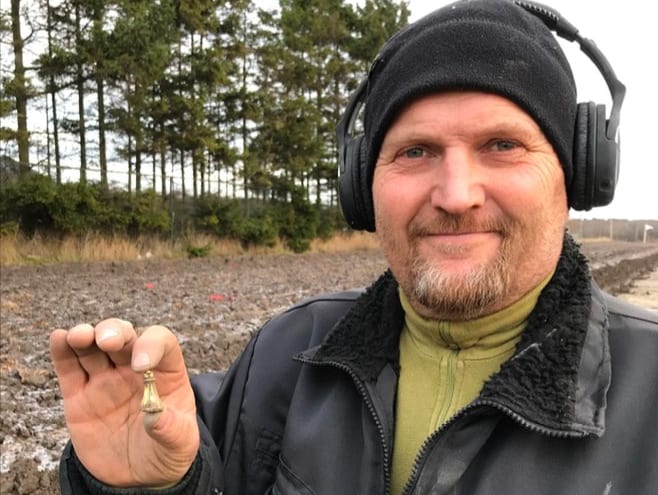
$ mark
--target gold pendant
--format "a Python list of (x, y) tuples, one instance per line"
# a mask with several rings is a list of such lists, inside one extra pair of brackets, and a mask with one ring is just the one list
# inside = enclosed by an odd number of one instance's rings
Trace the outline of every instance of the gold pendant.
[(164, 404), (160, 398), (155, 385), (155, 378), (152, 371), (150, 370), (144, 372), (144, 392), (140, 407), (143, 412), (149, 414), (161, 413), (164, 409)]

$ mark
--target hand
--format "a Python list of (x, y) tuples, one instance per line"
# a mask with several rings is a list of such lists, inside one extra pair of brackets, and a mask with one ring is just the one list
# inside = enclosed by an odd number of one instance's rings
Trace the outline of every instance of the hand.
[[(69, 330), (56, 329), (50, 336), (50, 350), (64, 400), (64, 413), (71, 440), (77, 456), (90, 473), (103, 483), (119, 487), (140, 486), (159, 487), (176, 483), (183, 477), (193, 462), (199, 447), (199, 432), (197, 423), (194, 397), (179, 344), (172, 332), (161, 326), (148, 327), (139, 337), (130, 323), (116, 319), (107, 319), (95, 326), (79, 325)], [(145, 414), (139, 409), (143, 393), (143, 372), (149, 369), (153, 370), (159, 395), (166, 405), (164, 411), (158, 414)]]

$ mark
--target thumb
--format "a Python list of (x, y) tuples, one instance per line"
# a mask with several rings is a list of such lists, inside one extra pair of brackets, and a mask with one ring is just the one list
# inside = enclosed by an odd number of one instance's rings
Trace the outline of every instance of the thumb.
[(150, 437), (157, 441), (159, 440), (160, 432), (161, 429), (156, 430), (155, 427), (162, 415), (165, 410), (153, 413), (149, 413), (145, 412), (143, 415), (143, 424), (146, 431)]
[(196, 453), (199, 445), (199, 434), (198, 426), (195, 415), (184, 411), (180, 411), (170, 407), (166, 407), (163, 411), (156, 413), (144, 413), (143, 422), (145, 430), (150, 437), (159, 444), (166, 449), (177, 450), (182, 448), (189, 453)]

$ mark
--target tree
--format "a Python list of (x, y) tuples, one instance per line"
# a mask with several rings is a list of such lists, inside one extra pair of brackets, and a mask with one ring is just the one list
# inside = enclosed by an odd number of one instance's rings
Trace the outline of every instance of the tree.
[(14, 56), (14, 78), (7, 86), (7, 92), (14, 98), (17, 117), (17, 129), (15, 135), (18, 147), (18, 154), (20, 170), (21, 175), (25, 176), (30, 169), (29, 156), (29, 134), (27, 126), (27, 106), (29, 94), (23, 57), (24, 40), (21, 33), (21, 23), (20, 0), (11, 0), (11, 13), (12, 41)]
[(87, 180), (87, 153), (86, 149), (87, 145), (86, 128), (85, 99), (85, 65), (86, 59), (85, 54), (82, 50), (83, 44), (83, 36), (81, 0), (74, 0), (75, 45), (77, 49), (75, 60), (75, 81), (78, 99), (78, 127), (80, 151), (80, 183), (84, 185)]
[[(357, 11), (343, 0), (281, 0), (281, 16), (272, 15), (267, 19), (275, 29), (266, 47), (261, 50), (260, 69), (262, 79), (268, 79), (266, 108), (269, 112), (263, 122), (256, 142), (261, 158), (274, 160), (272, 174), (282, 174), (291, 181), (291, 186), (304, 185), (307, 196), (314, 192), (316, 205), (322, 204), (324, 192), (331, 191), (331, 203), (334, 199), (337, 149), (334, 130), (345, 105), (347, 96), (358, 84), (365, 56), (373, 59), (382, 42), (406, 23), (408, 12), (404, 3), (398, 4), (388, 0), (369, 0), (362, 9), (357, 7)], [(378, 34), (374, 37), (369, 34), (374, 29)], [(298, 119), (302, 121), (305, 128), (300, 128)], [(373, 40), (381, 41), (376, 47)], [(382, 26), (377, 24), (385, 19)]]
[[(57, 97), (58, 89), (55, 82), (55, 72), (48, 70), (47, 65), (41, 60), (41, 67), (38, 74), (47, 81), (46, 86), (46, 92), (51, 98), (53, 136), (55, 152), (55, 159), (56, 181), (58, 185), (62, 183), (60, 145), (59, 138), (59, 125), (57, 109)], [(46, 23), (48, 49), (47, 56), (47, 61), (53, 60), (54, 56), (53, 37), (54, 26), (53, 25), (53, 10), (50, 4), (50, 0), (46, 0), (45, 6), (47, 14), (47, 25)], [(47, 141), (50, 142), (49, 136)]]
[(408, 23), (410, 13), (406, 1), (384, 0), (366, 0), (363, 5), (357, 6), (350, 27), (352, 33), (348, 40), (346, 47), (349, 56), (358, 66), (356, 70), (363, 73), (368, 71), (379, 50), (390, 37)]
[(108, 190), (107, 161), (106, 130), (105, 85), (108, 70), (106, 63), (107, 53), (109, 49), (108, 42), (108, 33), (104, 32), (105, 18), (105, 11), (104, 2), (94, 1), (91, 6), (92, 30), (91, 42), (87, 51), (90, 56), (90, 62), (93, 68), (93, 76), (96, 86), (97, 107), (98, 113), (97, 117), (99, 141), (99, 156), (100, 178), (101, 190)]
[(112, 85), (120, 91), (121, 103), (110, 109), (109, 113), (113, 119), (115, 127), (128, 137), (125, 155), (129, 160), (134, 157), (135, 190), (140, 192), (142, 185), (142, 166), (143, 154), (150, 149), (146, 133), (149, 123), (149, 111), (152, 107), (150, 97), (159, 94), (155, 90), (171, 60), (170, 48), (175, 39), (174, 18), (174, 7), (172, 2), (164, 1), (157, 3), (146, 0), (124, 0), (117, 4), (118, 14), (108, 45), (111, 49), (105, 70)]

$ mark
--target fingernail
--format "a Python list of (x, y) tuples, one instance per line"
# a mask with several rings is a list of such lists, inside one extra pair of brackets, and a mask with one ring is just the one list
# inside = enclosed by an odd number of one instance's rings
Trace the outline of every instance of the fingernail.
[(107, 329), (100, 333), (100, 334), (98, 338), (98, 342), (102, 342), (113, 337), (115, 337), (119, 335), (118, 331), (114, 329)]
[(132, 363), (133, 370), (134, 369), (137, 371), (143, 370), (151, 368), (151, 364), (149, 355), (144, 352), (136, 354), (133, 358)]

